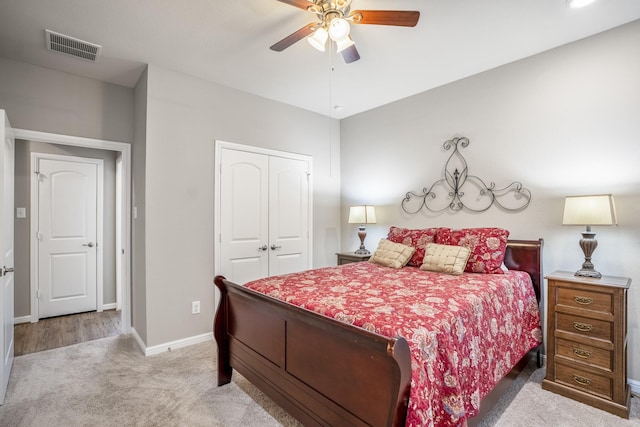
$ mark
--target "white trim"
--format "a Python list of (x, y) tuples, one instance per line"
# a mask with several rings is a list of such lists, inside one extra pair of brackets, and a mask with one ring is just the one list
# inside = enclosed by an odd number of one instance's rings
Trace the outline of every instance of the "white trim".
[(101, 306), (104, 311), (113, 310), (117, 310), (117, 303), (105, 303)]
[(628, 384), (630, 385), (631, 393), (632, 393), (637, 396), (640, 396), (640, 381), (629, 379), (627, 379)]
[[(130, 302), (131, 288), (130, 274), (131, 252), (130, 232), (131, 228), (131, 144), (120, 142), (64, 135), (20, 129), (14, 129), (15, 139), (30, 140), (63, 145), (77, 146), (119, 152), (116, 171), (120, 173), (121, 178), (116, 180), (119, 187), (120, 214), (116, 216), (116, 236), (120, 238), (121, 246), (115, 249), (121, 253), (125, 251), (120, 264), (116, 262), (116, 285), (120, 292), (116, 294), (122, 300), (116, 303), (121, 306), (121, 323), (122, 333), (126, 334), (131, 331), (131, 306)], [(34, 312), (32, 307), (32, 318)]]
[(144, 342), (138, 334), (136, 330), (132, 326), (131, 331), (133, 337), (145, 356), (151, 356), (174, 350), (180, 348), (213, 340), (213, 333), (211, 332), (199, 335), (177, 340), (162, 344), (149, 347), (145, 346)]
[(28, 316), (23, 316), (14, 318), (14, 324), (30, 323), (31, 321), (32, 320), (30, 315)]

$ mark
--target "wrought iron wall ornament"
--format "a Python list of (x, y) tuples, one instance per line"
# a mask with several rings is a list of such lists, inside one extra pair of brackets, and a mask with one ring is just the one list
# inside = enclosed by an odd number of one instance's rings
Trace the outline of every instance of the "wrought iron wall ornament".
[(432, 212), (441, 212), (449, 209), (453, 211), (467, 210), (473, 212), (484, 212), (494, 205), (508, 212), (515, 212), (523, 210), (529, 205), (532, 193), (516, 180), (504, 188), (497, 189), (495, 183), (491, 181), (488, 186), (481, 178), (468, 174), (468, 164), (460, 152), (460, 148), (465, 148), (471, 143), (467, 137), (457, 137), (447, 141), (442, 145), (445, 150), (454, 149), (445, 165), (444, 178), (438, 180), (429, 187), (424, 187), (421, 194), (412, 191), (408, 192), (402, 202), (402, 209), (409, 214), (415, 214), (424, 208)]

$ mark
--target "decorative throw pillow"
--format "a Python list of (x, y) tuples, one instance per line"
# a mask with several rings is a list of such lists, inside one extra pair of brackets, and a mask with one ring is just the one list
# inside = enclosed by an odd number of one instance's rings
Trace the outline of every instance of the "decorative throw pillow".
[(368, 261), (384, 266), (398, 269), (404, 267), (410, 259), (414, 252), (415, 248), (401, 244), (392, 242), (384, 238), (381, 239), (377, 248)]
[(464, 246), (468, 248), (471, 252), (465, 271), (479, 273), (505, 274), (501, 267), (505, 254), (509, 231), (501, 228), (468, 228), (458, 230), (444, 229), (440, 229), (438, 233), (436, 242), (440, 244)]
[(464, 271), (470, 255), (470, 250), (463, 246), (453, 246), (430, 243), (426, 245), (424, 260), (419, 270), (439, 272), (457, 275), (461, 275)]
[(426, 244), (435, 242), (437, 232), (439, 228), (413, 229), (400, 228), (393, 226), (391, 226), (387, 238), (389, 241), (406, 245), (415, 248), (415, 251), (411, 259), (409, 260), (408, 265), (417, 267), (421, 266), (425, 253), (425, 248)]

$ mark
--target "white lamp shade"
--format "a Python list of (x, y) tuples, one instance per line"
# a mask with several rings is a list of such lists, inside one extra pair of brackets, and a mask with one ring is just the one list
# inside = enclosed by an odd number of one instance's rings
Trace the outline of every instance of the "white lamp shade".
[(350, 25), (345, 19), (341, 18), (337, 18), (332, 20), (329, 26), (328, 32), (331, 39), (337, 42), (343, 40), (349, 36), (350, 30)]
[(325, 45), (328, 38), (328, 34), (325, 28), (321, 27), (315, 31), (313, 35), (307, 38), (308, 41), (312, 46), (320, 51), (325, 51)]
[(336, 52), (338, 53), (355, 44), (355, 42), (349, 37), (348, 37), (344, 39), (336, 42), (337, 47)]
[(374, 206), (363, 205), (361, 206), (354, 206), (350, 208), (349, 218), (348, 223), (366, 224), (376, 224), (376, 219), (375, 210)]
[(590, 195), (586, 196), (572, 196), (566, 197), (562, 225), (584, 225), (588, 226), (595, 225), (616, 225), (617, 223), (614, 200), (612, 195)]

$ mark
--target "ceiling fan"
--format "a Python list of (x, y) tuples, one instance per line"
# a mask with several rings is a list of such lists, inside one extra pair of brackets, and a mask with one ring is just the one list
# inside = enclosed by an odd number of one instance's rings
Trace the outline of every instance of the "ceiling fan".
[(346, 63), (351, 63), (358, 60), (360, 56), (350, 35), (350, 23), (357, 24), (369, 24), (413, 27), (418, 23), (420, 11), (368, 10), (357, 10), (351, 11), (351, 0), (277, 0), (279, 1), (315, 14), (320, 21), (310, 23), (271, 46), (270, 49), (279, 52), (289, 47), (298, 41), (306, 37), (310, 44), (320, 51), (324, 51), (328, 39), (336, 43), (337, 52), (341, 53)]

